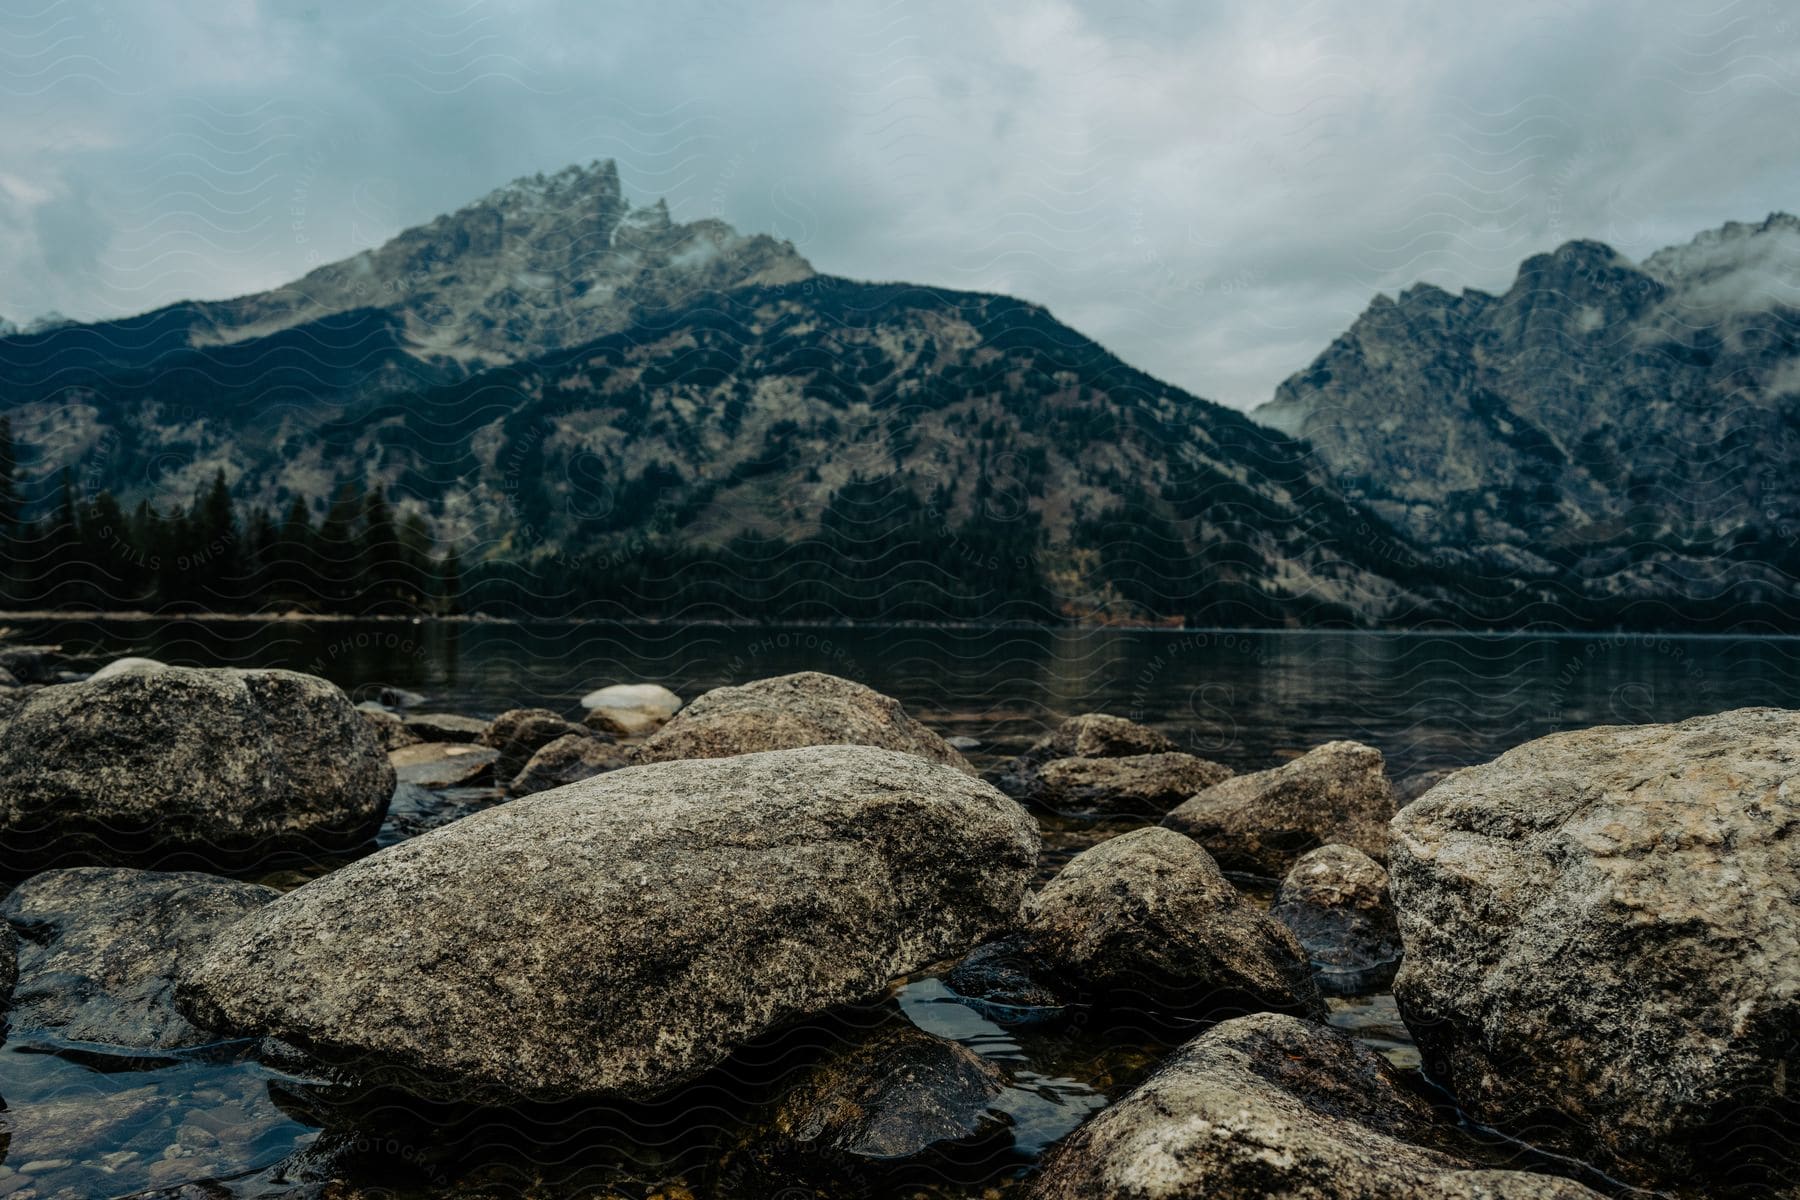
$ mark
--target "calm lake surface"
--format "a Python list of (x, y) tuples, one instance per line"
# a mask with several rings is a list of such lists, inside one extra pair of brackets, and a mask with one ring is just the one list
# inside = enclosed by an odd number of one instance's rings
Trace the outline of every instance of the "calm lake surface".
[[(326, 675), (361, 700), (414, 692), (413, 708), (488, 716), (525, 704), (576, 712), (581, 694), (610, 682), (658, 681), (690, 698), (711, 687), (809, 668), (851, 677), (901, 698), (927, 725), (982, 740), (978, 766), (1017, 751), (1068, 714), (1103, 710), (1156, 726), (1192, 751), (1242, 770), (1261, 769), (1327, 739), (1354, 738), (1382, 749), (1396, 778), (1478, 762), (1548, 731), (1599, 724), (1662, 721), (1750, 705), (1800, 706), (1800, 640), (1622, 635), (1579, 637), (1071, 630), (570, 625), (481, 622), (12, 621), (12, 640), (55, 643), (100, 662), (131, 653), (179, 664), (285, 667)], [(0, 1196), (107, 1196), (215, 1179), (218, 1195), (273, 1196), (346, 1169), (376, 1195), (670, 1196), (759, 1194), (763, 1185), (733, 1162), (742, 1131), (733, 1104), (626, 1113), (600, 1106), (525, 1112), (467, 1111), (344, 1094), (240, 1043), (144, 1056), (12, 1036), (0, 1049)], [(973, 1197), (1009, 1187), (1046, 1145), (1139, 1080), (1163, 1047), (1195, 1029), (1002, 1028), (960, 1003), (935, 979), (921, 977), (846, 1021), (909, 1020), (1000, 1062), (1015, 1082), (996, 1106), (1009, 1131), (996, 1145), (870, 1191)], [(1405, 1065), (1411, 1045), (1387, 995), (1333, 1001), (1334, 1019)], [(1093, 837), (1050, 826), (1046, 844), (1065, 853)], [(774, 1047), (770, 1061), (790, 1061), (791, 1047)]]
[(1325, 740), (1350, 737), (1383, 750), (1394, 775), (1481, 762), (1520, 742), (1566, 727), (1661, 721), (1752, 705), (1800, 707), (1800, 639), (1703, 637), (1633, 634), (1574, 636), (969, 629), (574, 625), (483, 622), (410, 624), (212, 621), (13, 623), (19, 640), (52, 642), (105, 659), (130, 652), (182, 665), (287, 667), (324, 675), (362, 701), (394, 687), (423, 695), (423, 707), (490, 716), (513, 706), (542, 705), (575, 713), (581, 694), (610, 682), (662, 682), (688, 699), (711, 687), (810, 668), (853, 678), (904, 700), (913, 714), (947, 734), (973, 735), (995, 752), (1016, 750), (1069, 714), (1102, 710), (1159, 727), (1192, 751), (1239, 769), (1257, 769)]

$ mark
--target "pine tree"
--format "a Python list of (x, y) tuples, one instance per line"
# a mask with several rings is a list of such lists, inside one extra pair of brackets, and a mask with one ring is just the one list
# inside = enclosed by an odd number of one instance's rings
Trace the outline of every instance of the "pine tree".
[(403, 570), (402, 548), (390, 509), (380, 488), (370, 490), (365, 500), (360, 543), (360, 575), (364, 592), (362, 612), (392, 612), (401, 605), (400, 587)]
[(22, 507), (17, 485), (17, 463), (10, 418), (0, 415), (0, 604), (22, 604), (25, 598), (22, 589), (20, 522)]
[(361, 542), (357, 528), (363, 505), (360, 490), (350, 483), (345, 483), (339, 489), (315, 537), (318, 596), (321, 610), (346, 612), (358, 593)]
[(208, 491), (196, 501), (188, 523), (194, 540), (188, 551), (201, 598), (208, 606), (224, 610), (241, 607), (246, 597), (240, 541), (230, 489), (224, 471), (216, 472)]
[(10, 418), (0, 415), (0, 537), (6, 537), (15, 532), (22, 516), (22, 504), (17, 484), (17, 459)]
[(53, 515), (49, 518), (43, 548), (47, 571), (44, 599), (53, 607), (64, 607), (80, 598), (85, 591), (85, 567), (80, 540), (80, 522), (71, 472), (65, 467), (61, 472), (59, 501)]
[(317, 563), (309, 507), (303, 497), (296, 496), (277, 534), (267, 590), (285, 604), (308, 604), (316, 602)]
[(399, 534), (401, 569), (399, 588), (406, 604), (412, 608), (425, 608), (431, 600), (433, 590), (431, 554), (434, 542), (429, 526), (422, 514), (415, 510), (407, 513), (400, 525)]
[(442, 615), (456, 615), (462, 611), (462, 587), (460, 555), (453, 543), (447, 548), (439, 566), (437, 596), (437, 611)]

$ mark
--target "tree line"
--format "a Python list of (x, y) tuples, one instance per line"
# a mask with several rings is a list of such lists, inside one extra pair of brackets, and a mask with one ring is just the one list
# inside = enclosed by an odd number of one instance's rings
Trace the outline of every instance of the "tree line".
[(343, 484), (317, 523), (304, 499), (296, 498), (284, 514), (257, 505), (240, 514), (222, 470), (184, 507), (159, 508), (141, 500), (129, 513), (108, 490), (79, 496), (71, 472), (63, 471), (53, 504), (33, 520), (22, 498), (16, 451), (8, 419), (0, 416), (0, 607), (19, 609), (182, 609), (227, 612), (300, 611), (356, 614), (447, 613), (458, 611), (461, 568), (454, 546), (438, 554), (429, 526), (417, 512), (398, 516), (383, 490)]

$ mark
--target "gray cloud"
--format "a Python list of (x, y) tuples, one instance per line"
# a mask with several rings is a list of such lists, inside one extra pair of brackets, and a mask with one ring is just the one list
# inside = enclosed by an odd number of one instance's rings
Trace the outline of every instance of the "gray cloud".
[(0, 79), (10, 118), (0, 130), (0, 312), (17, 320), (49, 308), (91, 318), (268, 287), (458, 205), (517, 175), (614, 156), (635, 199), (666, 198), (678, 219), (713, 216), (792, 238), (823, 271), (1014, 293), (1036, 301), (1149, 371), (1228, 404), (1254, 405), (1344, 328), (1376, 292), (1413, 283), (1504, 288), (1520, 258), (1573, 237), (1599, 237), (1636, 258), (1719, 223), (1797, 206), (1800, 17), (1779, 6), (1713, 0), (1455, 6), (1401, 0), (1315, 5), (895, 2), (743, 5), (697, 0), (628, 9), (563, 0), (283, 4), (52, 1), (0, 16)]

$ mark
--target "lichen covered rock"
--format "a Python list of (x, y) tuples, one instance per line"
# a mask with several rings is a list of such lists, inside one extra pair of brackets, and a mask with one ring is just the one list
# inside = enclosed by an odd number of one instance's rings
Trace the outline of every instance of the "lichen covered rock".
[(1760, 1188), (1800, 1186), (1792, 1149), (1800, 1124), (1793, 1083), (1800, 998), (1800, 712), (1749, 708), (1669, 725), (1595, 728), (1546, 736), (1450, 777), (1395, 817), (1390, 869), (1406, 956), (1393, 990), (1431, 1070), (1480, 1120), (1571, 1153), (1599, 1156), (1637, 1183), (1703, 1178)]
[(968, 775), (909, 754), (852, 746), (831, 746), (628, 768), (479, 813), (344, 867), (296, 890), (221, 935), (186, 975), (178, 994), (185, 1011), (215, 1028), (276, 1036), (324, 1056), (391, 1065), (415, 1085), (445, 1080), (461, 1090), (545, 1097), (605, 1092), (647, 1097), (692, 1078), (773, 1027), (880, 993), (894, 977), (955, 955), (1015, 924), (1037, 856), (1036, 826), (1014, 802)]
[(1033, 1200), (1598, 1200), (1598, 1194), (1576, 1182), (1537, 1174), (1481, 1168), (1458, 1151), (1454, 1128), (1400, 1082), (1386, 1060), (1338, 1031), (1289, 1016), (1264, 1013), (1224, 1021), (1187, 1044), (1123, 1100), (1095, 1116), (1051, 1153), (1031, 1194)]
[(364, 720), (337, 686), (313, 676), (280, 670), (170, 669), (125, 673), (106, 680), (49, 686), (30, 694), (0, 728), (0, 860), (24, 870), (83, 862), (160, 864), (170, 859), (233, 860), (283, 849), (314, 852), (365, 842), (379, 825), (395, 785), (394, 773)]
[(633, 762), (645, 763), (709, 758), (818, 745), (863, 745), (909, 753), (970, 772), (962, 755), (948, 746), (941, 737), (909, 716), (898, 701), (857, 683), (821, 672), (803, 672), (755, 681), (741, 686), (715, 688), (696, 699), (633, 751)]
[(1164, 817), (1163, 825), (1192, 837), (1210, 852), (1223, 869), (1273, 879), (1280, 879), (1303, 853), (1334, 842), (1351, 846), (1380, 861), (1386, 857), (1387, 823), (1394, 813), (1393, 792), (1380, 751), (1355, 742), (1339, 741), (1323, 745), (1294, 760), (1269, 770), (1229, 778), (1197, 794)]

